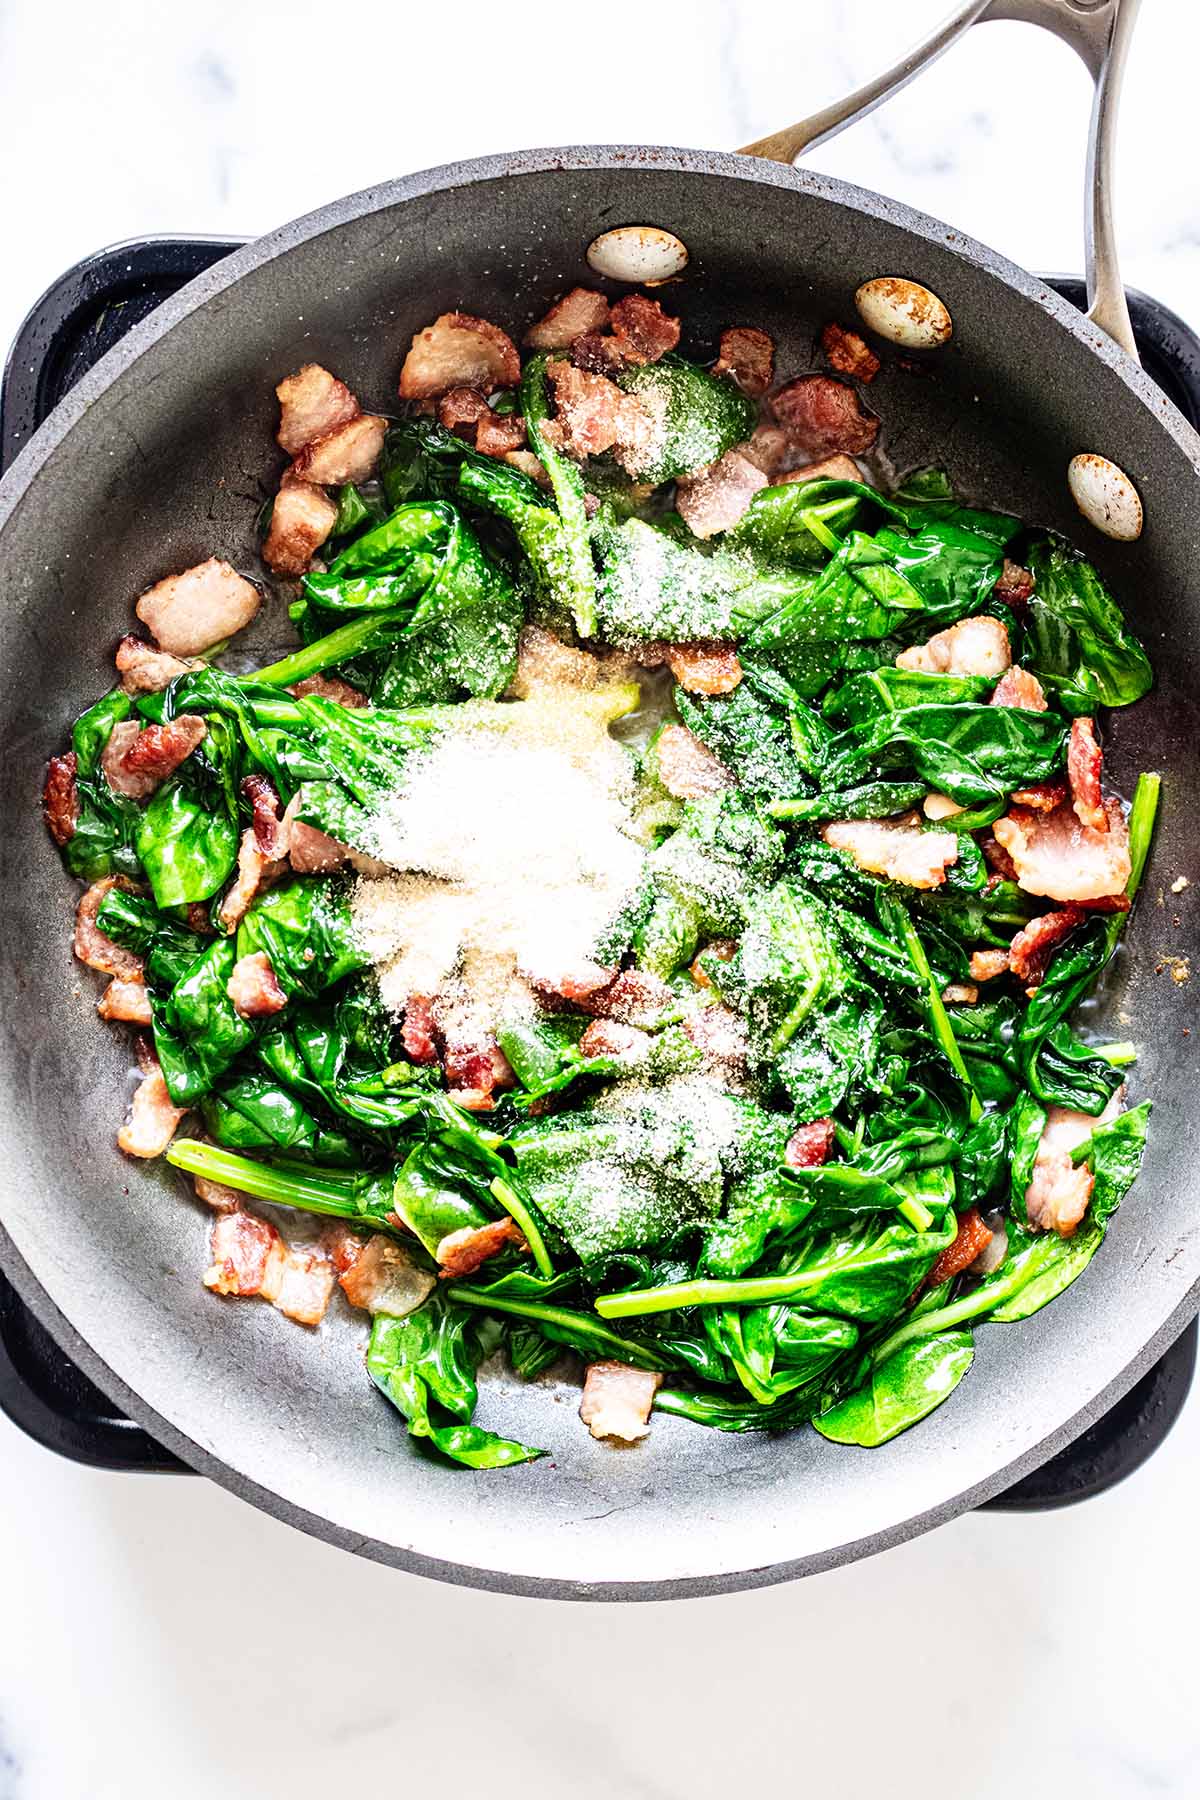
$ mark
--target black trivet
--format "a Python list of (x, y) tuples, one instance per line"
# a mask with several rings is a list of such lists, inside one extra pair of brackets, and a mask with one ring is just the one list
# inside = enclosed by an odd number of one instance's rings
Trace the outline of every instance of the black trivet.
[[(0, 472), (8, 466), (43, 419), (79, 378), (131, 328), (177, 290), (239, 245), (235, 240), (162, 238), (105, 249), (63, 274), (38, 301), (17, 333), (0, 390)], [(59, 1348), (0, 1273), (0, 1408), (34, 1440), (80, 1463), (112, 1470), (187, 1471), (185, 1465), (119, 1411)], [(1069, 1447), (987, 1505), (995, 1509), (1031, 1511), (1062, 1506), (1101, 1493), (1141, 1465), (1167, 1436), (1188, 1394), (1196, 1359), (1197, 1325), (1194, 1321), (1149, 1373), (1109, 1412)], [(1194, 426), (1200, 427), (1200, 339), (1176, 315), (1148, 296), (1130, 291), (1130, 312), (1145, 368)], [(1074, 305), (1084, 305), (1084, 285), (1078, 278), (1054, 276), (1046, 281)]]

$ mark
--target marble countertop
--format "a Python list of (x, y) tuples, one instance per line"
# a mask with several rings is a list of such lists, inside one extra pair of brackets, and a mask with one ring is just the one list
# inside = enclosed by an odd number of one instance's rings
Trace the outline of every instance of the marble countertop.
[[(1116, 1491), (1066, 1513), (968, 1517), (875, 1560), (778, 1590), (660, 1606), (600, 1607), (491, 1597), (386, 1571), (295, 1534), (201, 1480), (102, 1475), (56, 1460), (0, 1420), (0, 1800), (311, 1798), (381, 1780), (394, 1792), (482, 1787), (499, 1798), (558, 1790), (577, 1800), (673, 1800), (791, 1785), (848, 1799), (925, 1794), (931, 1778), (974, 1800), (1082, 1792), (1097, 1800), (1200, 1793), (1200, 1725), (1192, 1673), (1200, 1583), (1193, 1541), (1200, 1434), (1200, 1393), (1153, 1461)], [(0, 119), (6, 254), (0, 261), (0, 339), (63, 266), (105, 243), (149, 232), (251, 233), (405, 170), (519, 144), (629, 140), (733, 147), (823, 103), (875, 70), (940, 17), (941, 0), (836, 0), (639, 10), (636, 54), (622, 55), (628, 14), (526, 0), (519, 37), (495, 5), (459, 0), (441, 38), (434, 13), (363, 0), (343, 16), (296, 0), (211, 0), (203, 7), (10, 0), (0, 8)], [(894, 104), (812, 158), (814, 165), (910, 201), (1037, 268), (1078, 268), (1088, 80), (1064, 48), (1017, 26), (988, 26)], [(1186, 138), (1200, 17), (1174, 0), (1146, 6), (1128, 76), (1117, 200), (1127, 280), (1200, 319), (1200, 214)], [(590, 73), (581, 84), (567, 78), (576, 54)]]

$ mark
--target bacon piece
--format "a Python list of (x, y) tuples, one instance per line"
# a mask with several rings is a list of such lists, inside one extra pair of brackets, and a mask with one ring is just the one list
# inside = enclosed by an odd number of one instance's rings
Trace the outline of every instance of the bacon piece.
[(714, 940), (705, 946), (690, 966), (689, 973), (695, 985), (704, 989), (712, 989), (713, 983), (701, 960), (701, 956), (710, 956), (722, 962), (731, 961), (738, 948), (737, 940), (731, 938)]
[(43, 817), (54, 842), (61, 848), (73, 837), (78, 823), (79, 805), (76, 779), (77, 773), (77, 757), (74, 751), (49, 759), (42, 797)]
[(641, 365), (657, 362), (662, 356), (676, 348), (680, 339), (680, 320), (665, 314), (660, 302), (635, 293), (626, 296), (610, 309), (610, 327), (623, 360), (628, 364)]
[(204, 1285), (218, 1294), (243, 1297), (260, 1295), (293, 1321), (311, 1326), (321, 1322), (331, 1297), (335, 1276), (334, 1266), (322, 1248), (289, 1248), (273, 1225), (245, 1210), (223, 1214), (214, 1221), (211, 1234), (212, 1264), (203, 1276)]
[(661, 1373), (642, 1370), (614, 1361), (606, 1360), (588, 1365), (578, 1414), (595, 1439), (616, 1438), (629, 1444), (647, 1436), (654, 1397), (663, 1380)]
[(1055, 1105), (1049, 1109), (1025, 1197), (1026, 1214), (1031, 1229), (1055, 1230), (1063, 1237), (1071, 1236), (1086, 1212), (1094, 1184), (1093, 1173), (1085, 1162), (1074, 1165), (1071, 1153), (1087, 1140), (1097, 1127), (1107, 1122), (1119, 1112), (1119, 1095), (1114, 1095), (1099, 1118)]
[(1069, 792), (1066, 781), (1048, 780), (1014, 791), (1011, 803), (1040, 812), (1052, 812), (1066, 801)]
[(125, 692), (132, 694), (162, 691), (176, 678), (201, 665), (193, 660), (181, 659), (155, 649), (144, 640), (128, 634), (118, 644), (115, 656), (115, 665)]
[(266, 952), (257, 952), (242, 957), (236, 962), (226, 985), (226, 991), (238, 1014), (247, 1019), (269, 1016), (282, 1011), (287, 1003), (287, 996), (278, 983), (271, 961)]
[(655, 740), (654, 746), (660, 779), (668, 792), (676, 798), (687, 799), (701, 798), (735, 784), (735, 777), (715, 755), (686, 726), (669, 722), (662, 729)]
[(576, 368), (594, 374), (610, 376), (620, 373), (625, 365), (619, 346), (614, 338), (589, 331), (577, 338), (570, 348), (570, 360)]
[(495, 1090), (515, 1086), (515, 1077), (510, 1064), (493, 1037), (480, 1034), (477, 1026), (464, 1028), (451, 1016), (443, 1025), (443, 1064), (448, 1085), (448, 1097), (469, 1110), (490, 1110)]
[(135, 981), (143, 978), (143, 964), (141, 958), (110, 940), (96, 922), (98, 911), (106, 896), (115, 888), (129, 893), (136, 891), (133, 883), (124, 876), (108, 876), (92, 884), (81, 897), (77, 906), (73, 948), (75, 956), (87, 966), (123, 980)]
[(544, 688), (564, 685), (583, 689), (592, 689), (599, 685), (602, 678), (602, 666), (596, 654), (564, 644), (557, 636), (540, 626), (531, 624), (524, 627), (519, 638), (517, 668), (507, 693), (513, 698), (526, 699), (533, 693)]
[(736, 446), (738, 452), (762, 470), (773, 483), (780, 481), (785, 470), (795, 470), (798, 463), (805, 460), (804, 454), (799, 452), (790, 434), (780, 425), (772, 423), (759, 423), (749, 439)]
[(696, 538), (707, 539), (736, 525), (746, 512), (756, 492), (768, 485), (768, 477), (753, 463), (735, 449), (724, 453), (717, 461), (695, 474), (679, 478), (676, 484), (676, 507)]
[(255, 830), (251, 828), (244, 832), (240, 842), (236, 878), (223, 898), (217, 915), (220, 926), (227, 935), (231, 935), (259, 893), (264, 892), (282, 873), (286, 865), (282, 860), (274, 860), (264, 855), (258, 844)]
[(569, 999), (583, 1011), (595, 1016), (649, 1029), (661, 1020), (663, 1014), (675, 1006), (675, 997), (667, 983), (658, 977), (637, 969), (626, 969), (611, 977), (602, 985), (581, 993), (578, 989), (569, 993), (560, 988), (563, 997)]
[(540, 486), (548, 489), (551, 485), (548, 473), (538, 457), (528, 450), (511, 450), (505, 453), (503, 460)]
[(652, 429), (651, 417), (637, 397), (625, 394), (605, 376), (588, 373), (559, 358), (548, 363), (546, 372), (553, 389), (565, 452), (580, 459), (614, 450), (620, 459), (637, 456), (645, 447)]
[(1011, 654), (1008, 633), (1002, 621), (985, 615), (976, 615), (965, 619), (935, 634), (923, 644), (913, 646), (897, 655), (894, 666), (902, 669), (961, 676), (975, 676), (996, 680), (1010, 668)]
[(1072, 722), (1068, 743), (1067, 757), (1068, 777), (1075, 814), (1083, 825), (1105, 833), (1109, 827), (1101, 787), (1102, 751), (1095, 735), (1094, 721), (1089, 717), (1075, 717)]
[(481, 420), (490, 410), (486, 397), (476, 388), (457, 386), (448, 391), (438, 402), (437, 413), (438, 423), (445, 429), (474, 442), (475, 430)]
[(683, 1022), (684, 1032), (702, 1055), (704, 1069), (727, 1083), (735, 1084), (745, 1075), (749, 1049), (747, 1026), (741, 1015), (723, 1004), (713, 1004), (705, 1007)]
[(1017, 878), (1016, 866), (1008, 852), (991, 831), (980, 836), (979, 843), (984, 859), (992, 873), (988, 885), (989, 889), (997, 882), (1002, 880), (1015, 882)]
[(845, 480), (862, 482), (863, 476), (856, 463), (848, 455), (836, 454), (791, 470), (780, 478), (780, 484), (821, 480)]
[(252, 773), (244, 778), (241, 784), (242, 794), (251, 806), (253, 831), (256, 844), (263, 856), (269, 860), (281, 860), (287, 853), (286, 835), (283, 830), (283, 822), (279, 814), (279, 796), (271, 782), (260, 774)]
[(718, 358), (711, 371), (714, 375), (730, 377), (747, 397), (762, 399), (769, 390), (773, 377), (775, 344), (767, 333), (755, 328), (735, 327), (723, 332), (720, 337)]
[(874, 445), (880, 426), (880, 420), (863, 409), (857, 392), (844, 382), (825, 375), (806, 375), (793, 380), (775, 394), (770, 403), (774, 418), (784, 426), (795, 443), (813, 458), (822, 458), (837, 452), (855, 455), (864, 453)]
[(526, 442), (526, 428), (524, 418), (514, 415), (501, 415), (489, 409), (485, 417), (480, 420), (476, 433), (475, 446), (478, 453), (503, 459), (522, 448)]
[(463, 313), (451, 312), (442, 315), (414, 336), (400, 375), (399, 390), (402, 400), (434, 400), (456, 386), (477, 388), (487, 395), (499, 388), (510, 388), (518, 384), (521, 372), (519, 354), (510, 337), (492, 323)]
[(827, 1161), (836, 1138), (836, 1128), (832, 1117), (823, 1117), (801, 1125), (789, 1138), (784, 1151), (784, 1165), (795, 1170), (822, 1166)]
[[(339, 1284), (351, 1305), (374, 1314), (380, 1313), (401, 1318), (417, 1309), (435, 1288), (436, 1280), (432, 1273), (418, 1265), (405, 1247), (378, 1232), (364, 1243), (358, 1239), (353, 1259), (340, 1271)], [(339, 1261), (339, 1252), (335, 1250), (332, 1256), (336, 1267)]]
[(293, 697), (299, 699), (310, 696), (330, 700), (345, 707), (356, 710), (368, 707), (370, 703), (368, 697), (358, 689), (339, 677), (326, 674), (315, 674), (288, 688), (287, 692)]
[(283, 817), (282, 828), (289, 858), (294, 871), (298, 873), (327, 873), (343, 867), (352, 854), (347, 846), (312, 826), (299, 821), (295, 816), (300, 800), (298, 793), (289, 803)]
[(229, 1214), (241, 1211), (244, 1206), (244, 1196), (236, 1189), (196, 1174), (192, 1179), (196, 1197), (217, 1213)]
[(141, 728), (132, 720), (123, 721), (113, 727), (101, 758), (101, 767), (111, 789), (116, 793), (135, 800), (145, 800), (189, 757), (208, 733), (204, 718), (183, 714), (163, 724), (152, 724)]
[(1002, 561), (1002, 569), (993, 592), (995, 598), (1015, 608), (1023, 607), (1034, 591), (1034, 577), (1028, 569), (1006, 557)]
[(293, 480), (280, 487), (274, 501), (268, 533), (262, 545), (262, 559), (273, 572), (287, 576), (299, 576), (309, 569), (314, 554), (327, 540), (336, 522), (338, 508), (322, 488), (309, 481)]
[(821, 335), (822, 348), (830, 365), (840, 374), (856, 378), (866, 383), (872, 381), (880, 368), (880, 360), (857, 333), (844, 329), (840, 324), (831, 321), (824, 326)]
[(743, 669), (733, 645), (713, 642), (696, 642), (685, 644), (668, 644), (665, 649), (665, 660), (680, 687), (690, 693), (710, 696), (730, 693), (743, 679)]
[(176, 1107), (172, 1102), (157, 1058), (144, 1042), (139, 1044), (139, 1059), (144, 1073), (133, 1096), (127, 1121), (118, 1132), (117, 1145), (125, 1154), (144, 1159), (156, 1158), (164, 1152), (188, 1109)]
[(974, 1005), (979, 999), (979, 989), (974, 983), (948, 983), (941, 991), (940, 997), (946, 1005)]
[(1040, 712), (1046, 711), (1048, 703), (1038, 678), (1015, 663), (1004, 673), (992, 694), (990, 704)]
[(321, 1244), (339, 1277), (350, 1272), (356, 1267), (366, 1248), (366, 1240), (343, 1220), (331, 1218), (322, 1229)]
[(1083, 903), (1124, 893), (1131, 871), (1127, 823), (1119, 802), (1112, 796), (1105, 803), (1108, 830), (1101, 832), (1082, 824), (1066, 805), (1047, 815), (1016, 806), (992, 826), (995, 837), (1011, 856), (1017, 880), (1024, 891), (1061, 901)]
[(299, 1324), (314, 1326), (320, 1323), (328, 1307), (336, 1278), (333, 1265), (320, 1248), (290, 1248), (280, 1239), (269, 1261), (260, 1292), (281, 1313)]
[(355, 396), (344, 383), (317, 363), (309, 363), (279, 382), (275, 390), (282, 411), (276, 440), (289, 456), (294, 456), (312, 441), (327, 435), (358, 415), (359, 405)]
[(1027, 987), (1035, 987), (1041, 982), (1053, 950), (1082, 923), (1086, 915), (1080, 907), (1069, 907), (1039, 916), (1029, 921), (1012, 939), (1008, 954), (1009, 967), (1018, 980)]
[(970, 957), (969, 970), (973, 982), (985, 983), (1009, 971), (1009, 951), (1000, 949), (973, 950)]
[(434, 1014), (432, 1002), (428, 998), (417, 995), (410, 995), (406, 1003), (402, 1029), (402, 1043), (406, 1056), (414, 1063), (427, 1065), (437, 1061), (437, 1046), (434, 1031)]
[(548, 312), (526, 332), (524, 341), (530, 348), (549, 350), (568, 349), (583, 334), (601, 332), (609, 325), (610, 309), (606, 297), (598, 291), (575, 287), (552, 305)]
[(97, 1012), (104, 1020), (148, 1026), (152, 1025), (153, 1021), (148, 992), (144, 981), (113, 977), (97, 1003)]
[(182, 657), (197, 655), (239, 631), (255, 617), (261, 603), (260, 591), (227, 563), (212, 556), (204, 562), (181, 573), (164, 578), (141, 595), (134, 608), (138, 618), (147, 625), (161, 649)]
[(566, 1000), (592, 1013), (605, 1010), (590, 1003), (594, 997), (607, 992), (614, 979), (613, 971), (587, 959), (581, 959), (569, 968), (558, 967), (550, 968), (524, 967), (521, 972), (532, 987), (540, 993), (554, 999)]
[(953, 817), (966, 809), (946, 795), (935, 791), (927, 794), (922, 803), (922, 811), (926, 819), (936, 822)]
[(934, 1288), (956, 1276), (973, 1263), (990, 1242), (994, 1234), (984, 1222), (977, 1207), (971, 1207), (958, 1216), (956, 1237), (938, 1256), (925, 1279), (925, 1287)]
[(648, 1055), (652, 1041), (648, 1032), (609, 1018), (596, 1018), (588, 1025), (579, 1042), (580, 1053), (585, 1057), (608, 1057), (630, 1063), (640, 1062)]
[(529, 1250), (526, 1241), (513, 1219), (507, 1216), (478, 1228), (464, 1227), (442, 1238), (435, 1253), (442, 1279), (464, 1277), (473, 1273), (487, 1260), (511, 1245), (522, 1251)]
[(284, 488), (298, 482), (318, 486), (336, 486), (363, 481), (370, 476), (378, 459), (388, 426), (387, 419), (379, 415), (360, 414), (332, 432), (306, 445), (286, 471), (283, 478)]
[(823, 828), (821, 835), (832, 847), (845, 850), (859, 868), (916, 889), (930, 889), (944, 884), (946, 868), (958, 859), (958, 837), (950, 831), (926, 831), (903, 821), (846, 820), (832, 822)]

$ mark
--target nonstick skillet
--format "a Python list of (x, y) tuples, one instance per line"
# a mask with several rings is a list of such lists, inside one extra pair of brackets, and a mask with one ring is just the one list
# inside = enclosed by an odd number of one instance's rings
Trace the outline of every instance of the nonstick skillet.
[[(458, 1582), (543, 1595), (649, 1598), (748, 1587), (831, 1566), (903, 1540), (994, 1494), (1061, 1447), (1126, 1390), (1184, 1326), (1200, 1304), (1198, 1065), (1188, 986), (1157, 970), (1200, 949), (1190, 892), (1170, 894), (1179, 873), (1200, 881), (1191, 811), (1200, 771), (1200, 597), (1195, 580), (1200, 440), (1116, 341), (1128, 328), (1108, 244), (1104, 130), (1094, 152), (1097, 314), (1085, 320), (1040, 282), (959, 233), (881, 197), (756, 156), (628, 147), (519, 152), (413, 175), (331, 206), (241, 250), (182, 291), (99, 364), (49, 419), (0, 485), (3, 856), (0, 1263), (46, 1325), (113, 1399), (188, 1462), (284, 1520), (385, 1562)], [(91, 989), (69, 952), (70, 889), (36, 806), (45, 759), (105, 681), (134, 596), (154, 579), (214, 552), (255, 569), (254, 515), (275, 471), (273, 383), (302, 360), (319, 358), (373, 404), (386, 407), (411, 332), (456, 305), (520, 330), (568, 286), (593, 280), (584, 253), (598, 232), (644, 222), (675, 232), (691, 253), (685, 277), (668, 291), (693, 354), (714, 346), (723, 324), (751, 320), (776, 336), (785, 373), (814, 366), (813, 341), (827, 318), (851, 319), (856, 286), (877, 274), (904, 274), (933, 288), (953, 314), (953, 340), (918, 368), (893, 355), (871, 391), (896, 469), (941, 462), (964, 492), (1068, 533), (1095, 561), (1149, 647), (1159, 678), (1151, 696), (1111, 720), (1107, 766), (1124, 791), (1141, 768), (1164, 771), (1164, 800), (1141, 913), (1098, 1004), (1094, 1021), (1143, 1047), (1133, 1094), (1156, 1100), (1146, 1169), (1084, 1279), (1025, 1325), (980, 1332), (972, 1379), (921, 1427), (870, 1453), (831, 1446), (810, 1432), (730, 1437), (659, 1415), (648, 1443), (624, 1454), (592, 1442), (574, 1417), (577, 1389), (486, 1378), (479, 1418), (504, 1433), (553, 1447), (549, 1458), (514, 1470), (475, 1475), (422, 1458), (362, 1376), (360, 1332), (339, 1320), (315, 1336), (285, 1326), (271, 1309), (217, 1304), (200, 1286), (207, 1223), (166, 1172), (126, 1163), (112, 1141), (132, 1080), (128, 1045), (99, 1031)], [(1099, 78), (1098, 127), (1108, 122), (1129, 5), (1016, 0), (965, 8), (922, 52), (838, 110), (757, 149), (785, 156), (860, 110), (978, 18), (1017, 15), (1065, 32)], [(1066, 489), (1067, 460), (1085, 449), (1112, 459), (1137, 484), (1146, 514), (1141, 538), (1118, 545), (1082, 521)], [(262, 645), (287, 641), (283, 606), (274, 605)]]

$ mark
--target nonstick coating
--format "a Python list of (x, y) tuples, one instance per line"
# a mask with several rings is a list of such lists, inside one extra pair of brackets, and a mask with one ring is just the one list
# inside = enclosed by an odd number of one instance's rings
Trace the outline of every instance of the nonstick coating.
[[(38, 1314), (116, 1402), (194, 1466), (287, 1521), (390, 1564), (480, 1586), (535, 1594), (649, 1598), (749, 1587), (834, 1565), (903, 1540), (996, 1492), (1060, 1447), (1129, 1386), (1191, 1318), (1200, 1298), (1200, 1241), (1195, 1230), (1197, 1046), (1188, 991), (1161, 963), (1196, 949), (1194, 890), (1170, 894), (1177, 874), (1195, 877), (1200, 614), (1194, 583), (1200, 440), (1139, 370), (1042, 284), (941, 224), (829, 179), (717, 153), (608, 148), (520, 154), (438, 169), (347, 199), (238, 252), (182, 291), (98, 365), (41, 429), (1, 486), (4, 869), (0, 1075), (8, 1128), (0, 1175), (0, 1262)], [(1156, 1100), (1146, 1170), (1085, 1277), (1028, 1324), (980, 1328), (975, 1368), (952, 1398), (917, 1429), (873, 1452), (829, 1446), (814, 1433), (730, 1436), (659, 1416), (645, 1444), (624, 1452), (593, 1443), (574, 1416), (578, 1385), (486, 1377), (478, 1417), (551, 1455), (507, 1472), (469, 1474), (421, 1456), (362, 1371), (363, 1327), (338, 1308), (318, 1333), (296, 1329), (263, 1304), (218, 1303), (200, 1287), (209, 1219), (172, 1173), (122, 1160), (113, 1140), (132, 1083), (129, 1041), (95, 1019), (96, 980), (70, 957), (68, 922), (76, 890), (61, 871), (36, 807), (45, 758), (60, 747), (73, 717), (112, 682), (112, 650), (146, 584), (215, 552), (256, 573), (254, 517), (276, 474), (274, 382), (307, 358), (329, 364), (369, 403), (387, 409), (410, 333), (455, 306), (520, 330), (567, 286), (590, 279), (583, 252), (597, 232), (624, 222), (664, 225), (691, 247), (689, 272), (663, 298), (684, 316), (685, 347), (705, 355), (725, 324), (756, 323), (777, 336), (782, 374), (818, 366), (813, 339), (829, 317), (852, 322), (855, 285), (880, 273), (923, 280), (950, 306), (956, 335), (930, 371), (886, 366), (871, 391), (896, 470), (941, 461), (969, 494), (1066, 531), (1098, 562), (1148, 646), (1159, 674), (1153, 695), (1110, 721), (1109, 772), (1126, 793), (1140, 768), (1165, 771), (1161, 821), (1137, 928), (1089, 1022), (1144, 1046), (1130, 1094)], [(1112, 456), (1138, 483), (1148, 520), (1140, 542), (1116, 547), (1083, 526), (1065, 491), (1066, 460), (1085, 448)], [(262, 643), (287, 642), (286, 611), (272, 600)]]

